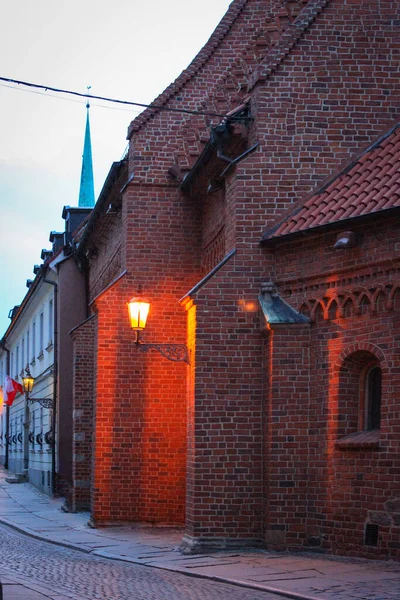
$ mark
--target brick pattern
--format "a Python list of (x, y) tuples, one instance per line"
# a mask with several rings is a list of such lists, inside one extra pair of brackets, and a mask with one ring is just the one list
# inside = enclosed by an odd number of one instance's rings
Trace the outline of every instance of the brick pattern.
[(267, 489), (265, 507), (265, 540), (270, 548), (279, 549), (304, 547), (307, 543), (307, 527), (309, 480), (309, 432), (313, 415), (309, 400), (312, 370), (310, 368), (310, 329), (308, 324), (302, 325), (271, 325), (267, 341), (265, 358), (269, 366), (267, 381), (268, 398), (265, 417), (266, 439), (265, 457), (267, 474)]
[(312, 322), (323, 319), (328, 320), (335, 319), (339, 317), (344, 318), (356, 315), (380, 312), (380, 311), (392, 308), (399, 290), (399, 283), (395, 281), (375, 282), (368, 283), (372, 287), (356, 285), (350, 289), (342, 289), (336, 285), (330, 288), (321, 290), (316, 296), (310, 295), (300, 308), (300, 312), (308, 316)]
[(121, 210), (111, 216), (105, 215), (103, 218), (101, 233), (94, 237), (91, 247), (88, 251), (90, 258), (89, 285), (90, 295), (90, 302), (97, 296), (122, 272), (121, 237)]
[[(236, 539), (259, 539), (262, 525), (262, 438), (262, 354), (253, 352), (259, 343), (258, 316), (255, 304), (246, 305), (246, 281), (236, 264), (236, 257), (232, 257), (205, 286), (198, 290), (192, 299), (196, 313), (195, 331), (196, 335), (195, 376), (193, 380), (190, 425), (193, 433), (189, 442), (190, 453), (188, 457), (189, 481), (187, 492), (187, 530), (193, 538)], [(232, 300), (242, 288), (244, 297), (240, 304)], [(189, 312), (191, 332), (193, 336), (193, 314)]]
[[(310, 347), (309, 373), (310, 377), (308, 409), (310, 417), (303, 437), (304, 423), (300, 412), (293, 443), (298, 450), (304, 440), (304, 455), (307, 459), (307, 492), (303, 507), (307, 515), (303, 534), (303, 546), (314, 545), (336, 553), (376, 558), (399, 558), (398, 527), (395, 512), (387, 509), (400, 495), (400, 487), (395, 475), (399, 468), (397, 423), (399, 384), (396, 365), (398, 348), (400, 297), (399, 293), (400, 265), (397, 244), (399, 229), (396, 219), (380, 219), (372, 229), (360, 224), (357, 230), (360, 247), (343, 252), (332, 251), (329, 237), (322, 234), (310, 237), (307, 244), (301, 244), (301, 256), (298, 242), (280, 243), (276, 268), (282, 277), (278, 287), (293, 307), (311, 306)], [(379, 435), (363, 434), (362, 382), (366, 367), (375, 364), (382, 369), (382, 417)], [(379, 524), (378, 547), (364, 545), (365, 526), (369, 523)], [(287, 542), (291, 535), (286, 517), (292, 514), (292, 505), (288, 502), (279, 505)], [(317, 318), (316, 297), (322, 302), (321, 318)], [(290, 281), (290, 274), (298, 272), (298, 279)], [(287, 449), (282, 448), (280, 461), (287, 453)], [(359, 432), (348, 441), (345, 436)], [(345, 309), (350, 301), (351, 309)]]
[[(398, 108), (398, 83), (391, 73), (396, 54), (393, 30), (386, 25), (384, 7), (376, 2), (368, 5), (365, 16), (359, 3), (331, 2), (264, 85), (255, 88), (250, 104), (255, 123), (250, 133), (263, 147), (247, 158), (225, 182), (227, 250), (236, 246), (235, 269), (247, 277), (238, 282), (234, 269), (224, 281), (207, 282), (202, 291), (207, 302), (194, 298), (197, 319), (195, 406), (193, 451), (195, 462), (190, 468), (192, 492), (188, 489), (188, 530), (193, 537), (264, 537), (270, 546), (295, 548), (317, 546), (341, 553), (356, 553), (366, 556), (396, 556), (393, 528), (378, 550), (364, 547), (363, 529), (369, 517), (369, 509), (357, 517), (354, 511), (340, 517), (340, 508), (351, 487), (341, 487), (340, 470), (346, 468), (353, 474), (348, 450), (335, 448), (336, 435), (328, 436), (338, 421), (330, 417), (326, 403), (321, 402), (321, 393), (330, 398), (329, 376), (324, 369), (341, 354), (328, 353), (322, 342), (333, 318), (334, 304), (330, 305), (331, 321), (326, 320), (323, 313), (310, 334), (308, 364), (304, 354), (308, 348), (301, 347), (301, 367), (292, 347), (296, 348), (296, 336), (274, 331), (276, 353), (265, 361), (265, 369), (272, 379), (272, 391), (268, 388), (275, 422), (283, 427), (287, 437), (265, 415), (268, 441), (264, 449), (256, 430), (263, 416), (262, 404), (244, 415), (236, 405), (236, 413), (219, 414), (219, 400), (226, 411), (232, 398), (231, 383), (238, 386), (237, 394), (247, 395), (246, 373), (253, 375), (251, 387), (255, 398), (267, 374), (254, 375), (254, 366), (261, 353), (256, 321), (241, 335), (227, 323), (237, 312), (238, 303), (242, 298), (243, 306), (251, 305), (263, 278), (288, 279), (293, 287), (304, 288), (304, 278), (310, 278), (310, 289), (317, 285), (329, 287), (325, 273), (335, 274), (347, 290), (346, 269), (350, 268), (359, 288), (365, 283), (372, 264), (393, 254), (396, 243), (397, 229), (371, 232), (371, 242), (353, 254), (332, 252), (335, 235), (307, 239), (307, 245), (300, 243), (283, 259), (275, 250), (275, 259), (270, 251), (259, 252), (257, 245), (266, 223), (271, 223), (298, 198), (308, 194), (353, 156), (390, 126)], [(210, 457), (216, 444), (225, 442), (223, 421), (225, 416), (235, 432), (235, 425), (247, 418), (246, 427), (255, 444), (251, 454), (256, 469), (258, 452), (263, 453), (267, 493), (257, 507), (256, 499), (250, 507), (252, 526), (246, 529), (240, 506), (241, 487), (237, 475), (235, 491), (229, 486), (231, 473), (225, 461), (211, 461), (223, 482), (210, 474)], [(371, 337), (371, 331), (353, 326), (357, 319), (368, 319), (361, 299), (360, 314), (348, 315), (328, 347), (352, 346), (354, 336)], [(249, 473), (246, 500), (259, 498), (263, 485)], [(342, 524), (351, 517), (357, 530), (357, 541)], [(375, 19), (376, 36), (372, 45), (366, 31)], [(237, 450), (230, 458), (240, 473), (243, 467)], [(377, 92), (373, 82), (382, 78), (382, 72), (386, 73), (383, 89)], [(231, 365), (241, 366), (243, 378), (230, 374)], [(215, 416), (217, 437), (210, 439), (210, 424)], [(240, 341), (240, 351), (231, 347), (230, 340), (235, 334)], [(369, 494), (374, 476), (369, 475), (363, 489)], [(371, 297), (381, 282), (382, 273), (368, 293)], [(374, 469), (383, 473), (385, 460), (374, 463)], [(221, 351), (227, 357), (222, 366), (217, 359)], [(347, 68), (349, 51), (356, 66)], [(385, 67), (381, 64), (383, 43), (385, 47)], [(312, 373), (315, 382), (311, 391), (308, 384)], [(379, 500), (379, 488), (373, 492), (374, 502)], [(368, 230), (360, 229), (360, 239), (364, 239)], [(306, 297), (294, 304), (299, 310)], [(378, 317), (390, 323), (390, 315)], [(377, 95), (382, 110), (376, 111)], [(375, 345), (380, 335), (377, 323)], [(208, 488), (203, 478), (206, 471), (208, 476)], [(265, 514), (265, 522), (261, 525), (260, 514)], [(247, 337), (252, 340), (251, 349), (247, 345)]]
[(225, 226), (226, 217), (225, 214), (225, 195), (222, 189), (218, 193), (207, 196), (202, 200), (203, 210), (202, 218), (203, 220), (202, 243), (202, 269), (205, 274), (211, 271), (224, 257), (226, 253)]
[(69, 507), (72, 511), (87, 510), (91, 504), (91, 498), (93, 435), (95, 382), (96, 378), (95, 349), (96, 320), (92, 317), (75, 329), (72, 334), (74, 344), (73, 365), (73, 421), (74, 425), (73, 440), (73, 479), (72, 488), (68, 502)]

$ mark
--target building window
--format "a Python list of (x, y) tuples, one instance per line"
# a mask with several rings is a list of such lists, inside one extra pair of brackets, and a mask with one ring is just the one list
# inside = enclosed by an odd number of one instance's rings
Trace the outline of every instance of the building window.
[(33, 322), (32, 327), (32, 359), (35, 360), (36, 354), (36, 324), (37, 323)]
[(53, 338), (53, 300), (50, 300), (49, 305), (49, 332), (48, 339), (49, 337), (49, 342), (50, 344)]
[(15, 376), (16, 380), (18, 378), (19, 362), (19, 345), (17, 345), (16, 350), (16, 359), (15, 372)]
[(27, 334), (26, 348), (27, 350), (27, 365), (29, 365), (30, 359), (30, 332), (28, 329)]
[(336, 446), (343, 448), (354, 448), (358, 447), (375, 448), (379, 446), (379, 440), (381, 421), (382, 377), (382, 371), (378, 358), (368, 351), (360, 350), (346, 357), (341, 367), (340, 374), (337, 431), (337, 437)]
[(26, 339), (22, 338), (21, 353), (21, 374), (23, 375), (24, 370), (25, 366), (25, 340)]
[(371, 430), (380, 429), (381, 415), (381, 398), (382, 376), (381, 370), (378, 366), (374, 366), (367, 372), (365, 384), (365, 414), (364, 429)]
[(44, 342), (44, 313), (42, 312), (40, 313), (39, 328), (39, 354), (41, 355), (43, 354)]

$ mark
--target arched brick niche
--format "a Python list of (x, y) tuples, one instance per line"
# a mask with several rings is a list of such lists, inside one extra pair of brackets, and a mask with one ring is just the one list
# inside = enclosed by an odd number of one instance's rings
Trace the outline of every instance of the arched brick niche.
[(381, 400), (383, 396), (385, 387), (386, 362), (382, 351), (377, 347), (371, 344), (356, 344), (341, 353), (340, 357), (335, 367), (336, 375), (339, 383), (338, 394), (338, 417), (337, 432), (338, 440), (337, 445), (342, 446), (357, 444), (378, 444), (381, 418)]

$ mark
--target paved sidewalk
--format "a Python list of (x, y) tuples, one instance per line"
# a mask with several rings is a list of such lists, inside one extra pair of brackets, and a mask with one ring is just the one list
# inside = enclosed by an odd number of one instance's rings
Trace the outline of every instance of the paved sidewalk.
[[(5, 481), (5, 470), (0, 466), (0, 522), (35, 538), (96, 555), (178, 572), (277, 593), (286, 597), (311, 600), (400, 600), (400, 567), (399, 563), (329, 557), (307, 553), (292, 554), (271, 552), (260, 550), (237, 552), (216, 552), (202, 555), (182, 556), (178, 550), (183, 533), (181, 529), (134, 526), (123, 526), (93, 529), (88, 526), (89, 515), (85, 513), (72, 514), (61, 511), (62, 499), (49, 498), (29, 484), (10, 484)], [(25, 591), (24, 600), (34, 600), (45, 597), (36, 594), (31, 596)], [(9, 585), (14, 582), (7, 579)]]

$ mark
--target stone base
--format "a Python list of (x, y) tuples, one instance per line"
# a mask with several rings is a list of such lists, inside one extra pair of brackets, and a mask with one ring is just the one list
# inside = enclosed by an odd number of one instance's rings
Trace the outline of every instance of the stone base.
[(259, 539), (237, 538), (219, 538), (193, 537), (185, 534), (182, 539), (179, 549), (181, 553), (185, 555), (205, 553), (224, 550), (229, 551), (233, 550), (258, 549), (263, 547), (263, 542)]
[(28, 481), (28, 477), (27, 474), (23, 473), (17, 473), (13, 475), (5, 478), (6, 482), (9, 483), (13, 484), (24, 483)]

